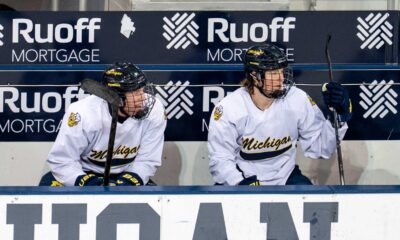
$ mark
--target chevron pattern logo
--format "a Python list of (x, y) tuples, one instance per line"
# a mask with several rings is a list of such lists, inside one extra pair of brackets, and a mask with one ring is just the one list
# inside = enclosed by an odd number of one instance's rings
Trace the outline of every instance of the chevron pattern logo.
[(393, 36), (393, 32), (392, 34), (393, 27), (387, 20), (389, 16), (389, 12), (383, 15), (381, 13), (375, 14), (371, 13), (364, 19), (358, 17), (357, 20), (359, 23), (357, 26), (358, 31), (357, 35), (359, 39), (363, 42), (360, 48), (363, 49), (367, 46), (369, 50), (373, 48), (380, 49), (385, 43), (392, 45), (393, 43), (391, 39)]
[(157, 94), (156, 92), (156, 97), (161, 100), (165, 108), (168, 119), (174, 118), (178, 119), (187, 112), (191, 116), (194, 112), (190, 109), (193, 105), (192, 98), (193, 100), (193, 95), (186, 87), (190, 84), (189, 80), (183, 83), (179, 81), (175, 84), (170, 80), (164, 87), (158, 86), (156, 88)]
[(2, 32), (2, 30), (4, 30), (3, 24), (2, 26), (0, 23), (0, 46), (3, 46), (4, 44), (2, 40), (1, 40), (4, 36)]
[(196, 14), (192, 13), (190, 14), (184, 13), (181, 15), (180, 13), (176, 13), (171, 19), (164, 17), (163, 20), (165, 24), (163, 26), (164, 31), (162, 36), (169, 42), (165, 48), (170, 49), (173, 47), (176, 49), (180, 48), (185, 49), (192, 43), (198, 45), (199, 43), (197, 39), (199, 35), (197, 31), (199, 27), (193, 20)]
[(395, 106), (397, 106), (397, 102), (396, 99), (398, 95), (391, 87), (394, 82), (392, 79), (387, 84), (385, 80), (383, 80), (379, 83), (375, 80), (368, 86), (364, 84), (360, 85), (361, 91), (360, 95), (361, 99), (360, 104), (362, 108), (367, 111), (363, 115), (364, 118), (369, 118), (367, 117), (375, 118), (378, 116), (381, 118), (385, 117), (389, 112), (396, 114), (397, 112)]

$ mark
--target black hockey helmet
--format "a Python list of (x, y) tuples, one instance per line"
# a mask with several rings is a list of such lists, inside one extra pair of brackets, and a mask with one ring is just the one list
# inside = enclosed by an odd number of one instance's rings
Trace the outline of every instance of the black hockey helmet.
[[(126, 115), (126, 116), (130, 116), (136, 119), (143, 119), (147, 117), (151, 111), (155, 103), (154, 88), (152, 84), (149, 84), (147, 79), (144, 73), (135, 65), (131, 63), (119, 63), (117, 62), (106, 69), (103, 73), (103, 79), (102, 77), (103, 84), (112, 89), (117, 91), (121, 98), (121, 104), (120, 111)], [(143, 87), (141, 102), (142, 109), (132, 114), (134, 115), (128, 113), (136, 108), (134, 103), (129, 104), (130, 102), (127, 97), (127, 95), (131, 96), (133, 92)]]
[(249, 48), (246, 52), (244, 59), (244, 66), (246, 72), (250, 72), (262, 70), (272, 70), (284, 68), (288, 66), (288, 62), (286, 56), (282, 50), (276, 46), (271, 44), (263, 44), (265, 45), (254, 46)]
[(147, 85), (148, 82), (146, 77), (142, 71), (135, 65), (131, 63), (119, 63), (117, 62), (106, 69), (103, 73), (103, 84), (110, 88), (114, 89), (120, 94), (125, 94), (123, 93), (134, 91)]
[(254, 81), (254, 78), (251, 76), (255, 71), (257, 80), (264, 80), (265, 72), (279, 69), (283, 69), (283, 73), (284, 77), (283, 82), (283, 88), (272, 92), (266, 92), (263, 87), (258, 87), (261, 92), (268, 98), (280, 98), (284, 97), (289, 90), (293, 83), (293, 73), (292, 69), (288, 66), (288, 60), (285, 54), (281, 49), (274, 45), (270, 44), (259, 45), (250, 47), (246, 52), (244, 58), (244, 67), (246, 79), (250, 82), (251, 86), (257, 86)]

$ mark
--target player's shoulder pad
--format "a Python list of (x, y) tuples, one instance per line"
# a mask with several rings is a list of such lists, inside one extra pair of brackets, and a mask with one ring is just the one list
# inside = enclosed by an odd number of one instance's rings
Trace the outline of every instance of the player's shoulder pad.
[[(99, 108), (102, 107), (102, 104), (107, 104), (104, 100), (95, 96), (89, 96), (85, 98), (71, 104), (68, 108), (65, 114), (66, 114), (68, 118), (68, 122), (67, 123), (69, 127), (77, 126), (79, 124), (84, 122), (85, 120), (90, 119), (90, 123), (92, 119), (99, 119), (101, 118)], [(94, 123), (91, 123), (93, 124), (89, 125), (94, 127)]]
[[(309, 96), (305, 91), (294, 86), (290, 89), (290, 90), (285, 97), (285, 100), (289, 101), (291, 104), (295, 105), (299, 105), (299, 104), (303, 105), (305, 100), (307, 100), (307, 102), (311, 102), (312, 99)], [(312, 102), (316, 103), (313, 101), (312, 101)]]
[(242, 116), (246, 116), (247, 114), (246, 107), (244, 99), (246, 96), (244, 95), (249, 93), (243, 88), (239, 88), (225, 97), (215, 106), (213, 110), (212, 117), (214, 120), (218, 120), (222, 118), (228, 119), (232, 120), (241, 118)]
[(309, 106), (314, 107), (318, 107), (317, 106), (314, 100), (303, 90), (293, 86), (290, 90), (285, 98), (285, 101), (287, 101), (287, 106), (292, 110), (297, 112), (298, 111), (306, 111), (306, 110)]
[(106, 104), (105, 100), (93, 95), (92, 95), (73, 103), (72, 102), (67, 110), (67, 111), (71, 112), (76, 111), (81, 111), (83, 115), (84, 114), (92, 114), (98, 112), (98, 108), (101, 107), (101, 104)]
[(154, 120), (165, 120), (167, 119), (167, 115), (166, 114), (165, 109), (161, 101), (157, 98), (155, 98), (155, 102), (153, 107), (147, 119), (151, 121)]

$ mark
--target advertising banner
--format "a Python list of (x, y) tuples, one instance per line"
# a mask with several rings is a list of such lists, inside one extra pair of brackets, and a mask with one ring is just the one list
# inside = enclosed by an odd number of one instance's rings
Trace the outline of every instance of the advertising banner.
[(241, 63), (243, 51), (252, 45), (269, 42), (276, 44), (284, 49), (292, 63), (326, 63), (324, 50), (328, 34), (332, 36), (331, 52), (335, 53), (335, 63), (386, 63), (385, 51), (390, 51), (398, 41), (392, 36), (397, 36), (399, 16), (395, 11), (382, 12), (348, 11), (299, 12), (293, 11), (237, 11), (215, 12), (206, 11), (196, 12), (174, 12), (170, 11), (154, 12), (136, 12), (3, 12), (0, 17), (0, 64), (106, 64), (118, 61), (129, 61), (141, 64), (218, 64)]
[(130, 12), (3, 12), (0, 18), (0, 141), (53, 141), (57, 134), (62, 116), (69, 104), (87, 96), (79, 87), (79, 83), (85, 78), (101, 79), (101, 73), (106, 65), (118, 61), (130, 61), (145, 69), (150, 81), (156, 84), (157, 97), (163, 102), (169, 120), (166, 132), (166, 141), (206, 141), (210, 114), (215, 105), (225, 96), (236, 89), (244, 76), (241, 65), (243, 54), (249, 46), (266, 42), (276, 44), (285, 51), (290, 62), (296, 71), (294, 75), (297, 86), (307, 92), (323, 111), (328, 112), (321, 99), (321, 84), (329, 80), (326, 63), (325, 46), (328, 34), (332, 37), (330, 45), (331, 58), (335, 65), (334, 80), (347, 85), (353, 105), (353, 114), (345, 140), (400, 140), (400, 130), (398, 124), (398, 69), (387, 64), (397, 59), (398, 35), (399, 14), (395, 11), (380, 12), (376, 11), (334, 11), (314, 12), (278, 11), (176, 12), (172, 11), (148, 12)]
[[(54, 141), (59, 129), (61, 120), (66, 108), (72, 103), (87, 96), (79, 87), (79, 82), (85, 78), (101, 79), (101, 72), (78, 72), (54, 71), (46, 72), (37, 71), (33, 72), (0, 72), (0, 127), (0, 141)], [(214, 107), (222, 98), (239, 87), (244, 74), (240, 71), (185, 71), (169, 72), (147, 71), (146, 73), (150, 81), (156, 84), (155, 89), (156, 97), (162, 101), (166, 110), (168, 121), (165, 137), (166, 141), (207, 141), (209, 118)], [(398, 115), (398, 100), (399, 86), (395, 84), (397, 80), (397, 73), (393, 71), (359, 71), (355, 72), (344, 71), (335, 73), (335, 78), (343, 84), (347, 84), (353, 108), (353, 118), (348, 122), (349, 128), (345, 140), (400, 140), (400, 131)], [(329, 74), (325, 71), (295, 71), (295, 78), (297, 87), (306, 91), (326, 115), (328, 110), (323, 102), (321, 92), (321, 84), (327, 81)]]

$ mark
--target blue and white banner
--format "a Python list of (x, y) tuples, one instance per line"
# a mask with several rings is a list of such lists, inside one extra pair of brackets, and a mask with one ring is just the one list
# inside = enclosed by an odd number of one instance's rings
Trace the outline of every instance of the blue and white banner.
[(389, 49), (398, 44), (396, 24), (400, 21), (396, 11), (380, 12), (298, 12), (294, 11), (218, 12), (176, 12), (164, 11), (162, 12), (3, 12), (0, 17), (0, 64), (106, 64), (118, 61), (130, 61), (140, 64), (216, 64), (239, 63), (244, 51), (251, 45), (268, 42), (277, 44), (285, 50), (292, 63), (325, 63), (324, 49), (328, 33), (332, 36), (331, 52), (336, 63), (385, 63), (385, 49)]
[[(0, 72), (1, 85), (0, 90), (0, 141), (53, 141), (57, 134), (61, 120), (66, 108), (72, 103), (87, 96), (78, 86), (79, 82), (86, 77), (97, 79), (101, 79), (101, 72)], [(243, 73), (239, 71), (202, 71), (162, 72), (150, 71), (146, 73), (150, 81), (156, 84), (156, 95), (163, 103), (166, 109), (168, 121), (165, 139), (169, 141), (206, 141), (207, 137), (209, 117), (215, 105), (225, 96), (239, 87), (239, 82), (243, 77)], [(400, 131), (398, 115), (398, 94), (400, 90), (398, 85), (394, 85), (397, 79), (397, 73), (388, 71), (372, 71), (350, 72), (335, 72), (335, 79), (347, 85), (353, 104), (353, 118), (348, 122), (349, 128), (345, 140), (400, 140)], [(321, 94), (321, 84), (327, 81), (328, 76), (327, 72), (303, 71), (296, 71), (295, 76), (298, 87), (306, 91), (324, 112), (328, 112), (323, 102)], [(25, 86), (30, 83), (34, 86)]]
[(380, 12), (374, 11), (330, 12), (239, 12), (180, 12), (164, 11), (160, 12), (5, 12), (0, 15), (0, 141), (53, 141), (56, 137), (62, 116), (69, 104), (86, 96), (79, 88), (79, 82), (85, 78), (100, 80), (102, 71), (106, 65), (118, 61), (130, 61), (140, 65), (146, 72), (150, 81), (156, 84), (157, 97), (164, 103), (169, 121), (165, 140), (170, 141), (206, 141), (209, 117), (214, 105), (230, 92), (236, 89), (243, 77), (241, 62), (243, 53), (249, 46), (266, 42), (277, 44), (283, 48), (295, 70), (295, 80), (299, 88), (305, 89), (321, 108), (327, 112), (321, 98), (320, 85), (329, 80), (326, 63), (325, 48), (327, 36), (331, 34), (330, 53), (334, 66), (334, 79), (347, 85), (353, 104), (353, 117), (345, 140), (400, 140), (398, 110), (398, 66), (385, 64), (398, 60), (398, 31), (399, 15), (397, 11)]

